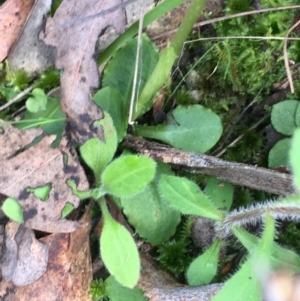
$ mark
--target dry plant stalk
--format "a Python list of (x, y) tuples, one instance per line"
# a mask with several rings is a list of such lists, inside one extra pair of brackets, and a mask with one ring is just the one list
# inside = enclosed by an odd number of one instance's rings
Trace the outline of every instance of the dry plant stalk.
[(150, 157), (155, 160), (170, 164), (174, 167), (192, 173), (196, 173), (205, 174), (217, 177), (218, 179), (238, 185), (279, 195), (290, 195), (296, 192), (294, 191), (292, 175), (283, 173), (277, 171), (241, 163), (225, 161), (211, 156), (184, 151), (166, 146), (155, 142), (149, 142), (140, 137), (128, 135), (122, 144), (125, 147), (133, 149), (139, 153)]

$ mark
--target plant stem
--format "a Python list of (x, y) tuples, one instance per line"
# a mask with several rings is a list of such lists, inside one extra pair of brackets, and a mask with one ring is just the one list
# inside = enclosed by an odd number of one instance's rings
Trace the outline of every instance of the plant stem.
[(102, 195), (102, 197), (98, 199), (98, 202), (100, 206), (104, 219), (104, 220), (110, 217), (111, 217), (111, 216), (108, 209), (106, 202), (104, 197)]
[(180, 54), (182, 47), (193, 27), (200, 15), (202, 11), (205, 6), (207, 0), (194, 0), (190, 5), (186, 13), (184, 18), (181, 23), (177, 31), (170, 44), (170, 45), (174, 50), (177, 56)]
[(159, 90), (166, 82), (173, 65), (175, 61), (179, 55), (181, 51), (183, 44), (186, 40), (195, 23), (200, 15), (206, 3), (206, 0), (193, 0), (184, 17), (179, 27), (177, 32), (173, 38), (169, 46), (161, 51), (158, 62), (151, 76), (147, 82), (143, 90), (140, 95), (137, 106), (133, 119), (135, 119), (144, 113), (149, 110), (152, 105), (151, 98), (156, 95)]

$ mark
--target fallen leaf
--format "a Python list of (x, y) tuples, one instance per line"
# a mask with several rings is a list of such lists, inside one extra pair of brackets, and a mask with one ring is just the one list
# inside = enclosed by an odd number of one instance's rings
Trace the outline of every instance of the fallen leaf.
[(38, 37), (44, 22), (44, 15), (46, 15), (51, 8), (52, 0), (36, 0), (18, 39), (14, 44), (8, 55), (8, 59), (11, 69), (21, 69), (25, 70), (27, 74), (31, 75), (43, 72), (48, 67), (54, 65), (55, 53), (55, 49), (52, 47), (44, 44), (44, 42), (40, 41)]
[[(57, 232), (69, 232), (73, 231), (81, 226), (80, 222), (66, 220), (61, 218), (61, 212), (66, 204), (70, 203), (76, 208), (79, 203), (79, 198), (73, 194), (66, 182), (69, 179), (73, 179), (77, 183), (79, 190), (86, 190), (89, 186), (83, 169), (77, 159), (76, 155), (72, 155), (72, 150), (68, 145), (67, 139), (63, 137), (58, 148), (51, 148), (50, 145), (55, 140), (55, 136), (46, 136), (37, 144), (22, 152), (19, 151), (30, 143), (43, 132), (39, 129), (33, 129), (21, 131), (9, 125), (3, 125), (0, 137), (0, 193), (18, 200), (22, 207), (26, 227), (52, 233)], [(43, 187), (48, 184), (52, 186), (48, 197), (45, 202), (36, 197), (33, 192), (28, 192), (28, 188), (32, 188)]]
[(30, 12), (34, 2), (34, 0), (7, 0), (0, 8), (0, 41), (1, 39), (0, 47), (0, 61), (3, 61), (17, 38), (26, 20), (28, 15)]
[[(83, 226), (71, 233), (54, 233), (39, 240), (48, 247), (48, 262), (47, 269), (43, 275), (36, 281), (28, 285), (20, 287), (13, 286), (11, 282), (3, 281), (0, 282), (0, 300), (28, 301), (41, 301), (39, 300), (56, 301), (60, 300), (67, 301), (91, 301), (89, 294), (89, 289), (92, 278), (92, 268), (89, 242), (90, 222), (90, 206), (83, 217), (80, 221)], [(27, 261), (29, 269), (30, 267), (30, 261)]]
[(43, 275), (47, 268), (48, 256), (48, 249), (46, 245), (38, 241), (35, 237), (32, 229), (29, 229), (18, 223), (11, 221), (7, 223), (5, 230), (5, 250), (1, 259), (1, 269), (3, 278), (7, 281), (12, 281), (17, 286), (22, 286), (27, 285), (35, 281)]
[(119, 32), (123, 31), (126, 24), (124, 10), (118, 10), (100, 17), (77, 22), (76, 20), (83, 17), (89, 16), (117, 5), (121, 4), (122, 0), (104, 0), (100, 1), (96, 0), (87, 2), (73, 0), (65, 1), (61, 3), (53, 18), (48, 18), (45, 29), (44, 42), (57, 48), (56, 67), (64, 70), (61, 77), (61, 105), (69, 123), (72, 137), (81, 144), (90, 138), (95, 137), (104, 138), (100, 128), (94, 125), (94, 122), (103, 118), (103, 112), (96, 106), (91, 97), (90, 89), (98, 87), (99, 83), (99, 77), (97, 65), (94, 58), (95, 46), (99, 35), (107, 26), (113, 26)]

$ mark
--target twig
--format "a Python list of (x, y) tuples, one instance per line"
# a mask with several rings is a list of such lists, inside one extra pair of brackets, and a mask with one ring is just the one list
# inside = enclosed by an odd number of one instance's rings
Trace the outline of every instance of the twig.
[[(239, 136), (233, 141), (219, 152), (219, 153), (214, 156), (216, 157), (220, 157), (222, 154), (226, 152), (226, 150), (230, 147), (232, 147), (239, 141), (243, 138), (245, 134), (244, 133)], [(270, 114), (268, 114), (261, 119), (255, 124), (251, 127), (250, 126), (249, 130), (253, 130), (254, 129), (264, 121), (268, 118), (269, 118)]]
[[(193, 28), (195, 29), (202, 26), (209, 24), (211, 24), (225, 20), (231, 19), (239, 17), (244, 16), (261, 13), (268, 12), (278, 11), (288, 9), (293, 9), (300, 8), (300, 5), (295, 5), (293, 6), (289, 6), (273, 8), (269, 8), (244, 12), (239, 13), (225, 16), (212, 19), (208, 20), (201, 21), (195, 24)], [(178, 30), (176, 29), (168, 31), (167, 31), (161, 34), (153, 36), (150, 38), (153, 40), (159, 39), (172, 34), (176, 32)]]
[(198, 287), (190, 287), (176, 283), (176, 279), (175, 279), (164, 271), (160, 270), (156, 263), (153, 260), (147, 253), (140, 253), (141, 263), (141, 272), (139, 281), (137, 286), (144, 291), (144, 295), (149, 298), (149, 301), (207, 301), (211, 300), (216, 293), (222, 288), (224, 284), (222, 283), (215, 284)]
[(287, 44), (288, 40), (287, 39), (289, 34), (300, 24), (300, 20), (298, 20), (288, 31), (285, 38), (284, 43), (284, 59), (286, 70), (287, 75), (290, 86), (291, 93), (294, 93), (294, 88), (293, 81), (289, 65), (287, 50)]
[(21, 92), (12, 99), (7, 103), (4, 105), (0, 107), (0, 111), (4, 110), (6, 108), (12, 104), (16, 102), (21, 99), (21, 98), (27, 94), (32, 91), (35, 86), (35, 84), (33, 84), (31, 85), (23, 91)]
[[(220, 147), (213, 152), (212, 155), (214, 155), (222, 149), (222, 151), (216, 155), (216, 157), (220, 157), (222, 153), (224, 153), (228, 147), (230, 147), (233, 142), (225, 148), (225, 150), (224, 151), (223, 147), (227, 141), (227, 140), (230, 136), (233, 130), (233, 125), (227, 134)], [(257, 100), (259, 96), (264, 88), (264, 85), (259, 91), (252, 101), (250, 103), (242, 112), (238, 117), (233, 124), (234, 125), (236, 125), (239, 121), (241, 118), (245, 113)], [(241, 139), (243, 137), (242, 135)], [(239, 138), (238, 136), (237, 140)]]
[(221, 282), (216, 284), (207, 285), (199, 287), (175, 287), (171, 288), (165, 287), (153, 288), (150, 292), (150, 290), (145, 292), (145, 296), (149, 298), (150, 301), (163, 301), (161, 300), (168, 301), (208, 301), (212, 299), (219, 291), (223, 286)]
[(149, 142), (140, 137), (128, 135), (122, 144), (122, 146), (136, 150), (139, 153), (150, 157), (155, 160), (170, 164), (174, 167), (192, 173), (198, 173), (210, 175), (217, 177), (218, 179), (238, 185), (279, 195), (290, 195), (294, 193), (293, 180), (291, 175), (278, 172), (277, 171), (250, 165), (226, 161), (210, 156), (184, 151), (166, 146), (155, 142)]
[(266, 36), (223, 36), (221, 37), (216, 37), (200, 38), (192, 40), (189, 40), (184, 43), (185, 44), (193, 43), (198, 41), (215, 40), (237, 39), (254, 40), (260, 41), (267, 40), (283, 40), (283, 41), (287, 39), (289, 41), (299, 41), (300, 39), (300, 38), (290, 38), (284, 37)]

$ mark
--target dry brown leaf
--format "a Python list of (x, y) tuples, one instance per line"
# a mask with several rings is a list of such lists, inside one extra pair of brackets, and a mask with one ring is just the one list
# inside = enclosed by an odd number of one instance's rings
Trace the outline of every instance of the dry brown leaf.
[(22, 286), (27, 285), (35, 281), (43, 275), (46, 270), (48, 259), (48, 249), (46, 245), (38, 241), (35, 237), (33, 231), (16, 222), (11, 221), (7, 223), (5, 230), (5, 245), (3, 257), (1, 259), (1, 269), (3, 278), (7, 281), (12, 281), (17, 286)]
[(0, 286), (0, 300), (28, 301), (38, 301), (42, 300), (53, 301), (91, 301), (89, 294), (90, 283), (92, 279), (91, 258), (90, 253), (89, 238), (90, 226), (89, 211), (87, 210), (85, 216), (81, 221), (84, 226), (71, 233), (56, 233), (43, 238), (40, 241), (47, 245), (49, 252), (49, 257), (47, 269), (43, 276), (33, 283), (22, 287), (9, 286), (8, 282), (2, 282)]
[(25, 70), (27, 74), (31, 75), (43, 72), (48, 67), (54, 65), (55, 53), (54, 48), (47, 45), (38, 39), (39, 33), (41, 31), (44, 21), (44, 15), (46, 15), (51, 8), (52, 0), (36, 0), (18, 39), (14, 44), (8, 55), (8, 59), (11, 69), (21, 69)]
[(19, 35), (22, 28), (33, 5), (34, 0), (7, 0), (0, 8), (0, 42), (1, 40), (0, 47), (0, 61), (3, 61), (7, 55), (10, 49)]
[[(73, 194), (66, 181), (72, 178), (77, 184), (79, 190), (86, 190), (89, 186), (84, 172), (76, 157), (71, 154), (72, 150), (67, 145), (67, 139), (63, 137), (58, 148), (51, 148), (50, 146), (56, 136), (46, 136), (36, 145), (14, 156), (15, 152), (20, 150), (33, 141), (42, 131), (38, 129), (34, 129), (23, 131), (18, 130), (10, 125), (5, 125), (2, 129), (0, 136), (0, 193), (16, 199), (21, 203), (26, 227), (46, 232), (69, 232), (73, 231), (82, 225), (75, 221), (69, 221), (61, 218), (61, 212), (66, 204), (69, 203), (77, 207), (79, 203), (79, 198)], [(42, 187), (48, 184), (52, 186), (47, 200), (43, 201), (35, 197), (33, 193), (27, 192), (27, 188), (33, 188)]]
[(119, 10), (103, 16), (85, 21), (76, 22), (77, 19), (94, 14), (112, 7), (121, 4), (123, 0), (93, 0), (90, 1), (64, 0), (53, 17), (47, 20), (44, 39), (46, 43), (57, 48), (56, 67), (64, 70), (61, 77), (61, 106), (67, 117), (72, 135), (73, 139), (81, 143), (95, 136), (103, 138), (101, 129), (93, 124), (96, 120), (103, 118), (103, 113), (93, 102), (91, 96), (90, 89), (98, 87), (99, 83), (99, 76), (96, 62), (94, 58), (95, 47), (99, 34), (109, 25), (114, 26), (119, 33), (124, 29), (126, 24), (125, 19), (125, 14), (123, 10)]

